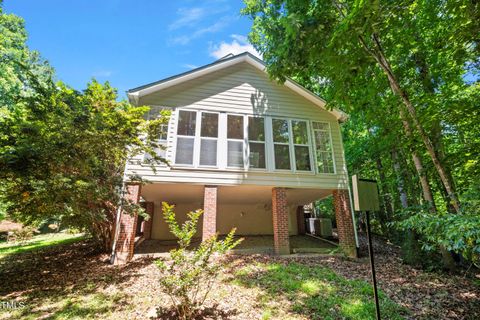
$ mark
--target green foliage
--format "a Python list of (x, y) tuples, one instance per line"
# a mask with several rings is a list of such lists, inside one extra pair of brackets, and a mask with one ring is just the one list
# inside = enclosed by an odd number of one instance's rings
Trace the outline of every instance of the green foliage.
[[(164, 114), (147, 122), (143, 117), (150, 108), (133, 106), (126, 101), (117, 101), (117, 91), (107, 83), (102, 84), (92, 79), (83, 92), (76, 91), (63, 84), (53, 82), (53, 71), (32, 52), (26, 46), (26, 35), (22, 20), (14, 15), (7, 15), (0, 12), (0, 69), (2, 76), (0, 86), (0, 200), (9, 219), (20, 221), (25, 224), (34, 225), (46, 219), (55, 219), (64, 227), (71, 227), (90, 232), (106, 249), (111, 248), (115, 208), (119, 200), (126, 160), (135, 154), (150, 153), (154, 162), (165, 161), (156, 155), (155, 150), (158, 146), (158, 127), (167, 121), (168, 115)], [(143, 213), (138, 205), (126, 204), (127, 211)]]
[[(402, 209), (401, 196), (409, 207), (425, 203), (424, 186), (420, 185), (420, 177), (425, 176), (432, 190), (436, 210), (442, 214), (460, 210), (452, 209), (452, 196), (446, 193), (444, 179), (439, 179), (438, 166), (442, 167), (455, 190), (454, 194), (463, 204), (470, 189), (475, 189), (479, 182), (480, 136), (479, 108), (480, 86), (480, 48), (478, 36), (480, 29), (480, 6), (478, 2), (464, 1), (433, 1), (413, 0), (382, 2), (373, 0), (361, 1), (313, 1), (247, 0), (242, 13), (252, 18), (253, 25), (249, 40), (262, 55), (272, 78), (282, 81), (291, 77), (326, 99), (329, 107), (337, 107), (349, 113), (349, 120), (342, 126), (347, 164), (350, 173), (378, 180), (381, 193), (382, 211), (374, 217), (378, 232), (405, 241), (403, 237), (388, 227), (387, 222), (397, 219), (396, 213)], [(420, 126), (414, 125), (415, 119), (410, 111), (405, 115), (405, 99), (410, 100)], [(430, 140), (438, 162), (436, 166), (427, 159), (434, 159), (425, 140)], [(393, 77), (403, 93), (392, 89)], [(411, 126), (411, 135), (406, 132), (405, 125)], [(418, 156), (417, 163), (412, 159), (415, 152)]]
[(8, 242), (17, 243), (21, 245), (25, 244), (28, 241), (32, 239), (37, 231), (34, 227), (26, 226), (22, 228), (17, 230), (12, 231), (9, 235), (7, 239)]
[(196, 248), (192, 248), (192, 239), (196, 233), (196, 229), (198, 221), (203, 212), (201, 209), (187, 213), (188, 219), (181, 227), (177, 222), (174, 211), (174, 206), (162, 202), (164, 218), (171, 232), (178, 240), (178, 248), (170, 251), (170, 257), (171, 261), (167, 262), (157, 259), (156, 264), (163, 274), (160, 280), (160, 284), (163, 290), (170, 296), (179, 315), (183, 319), (192, 319), (195, 313), (204, 303), (210, 291), (214, 281), (223, 267), (220, 257), (239, 244), (243, 239), (234, 240), (235, 229), (232, 229), (226, 237), (222, 240), (218, 240), (217, 234), (204, 241)]
[[(268, 303), (273, 300), (278, 300), (279, 297), (284, 298), (291, 303), (291, 311), (310, 319), (375, 319), (375, 306), (372, 298), (373, 292), (371, 285), (364, 281), (356, 280), (348, 280), (338, 275), (330, 269), (316, 265), (307, 265), (291, 262), (287, 264), (275, 263), (260, 263), (247, 266), (237, 271), (235, 281), (239, 285), (250, 287), (260, 287), (263, 296), (258, 300), (265, 304), (263, 308), (268, 308)], [(381, 290), (379, 296), (383, 318), (389, 319), (403, 319), (407, 311), (391, 301)], [(267, 310), (272, 312), (275, 318), (282, 318), (275, 309)]]
[(332, 220), (333, 221), (335, 221), (335, 210), (333, 202), (333, 197), (328, 197), (326, 198), (315, 202), (314, 205), (318, 213), (318, 218), (328, 218)]
[(438, 250), (442, 247), (462, 255), (464, 258), (480, 267), (480, 214), (474, 214), (464, 213), (455, 215), (449, 214), (444, 214), (432, 215), (428, 210), (424, 210), (417, 208), (406, 214), (409, 218), (397, 223), (398, 227), (405, 231), (412, 230), (423, 236), (423, 249), (429, 251), (434, 250)]

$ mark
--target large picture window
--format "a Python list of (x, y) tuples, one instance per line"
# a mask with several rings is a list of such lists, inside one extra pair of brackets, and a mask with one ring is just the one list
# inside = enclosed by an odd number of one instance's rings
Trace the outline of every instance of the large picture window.
[(266, 169), (265, 154), (265, 131), (264, 118), (250, 117), (248, 119), (248, 129), (249, 151), (249, 164), (250, 168)]
[[(226, 114), (210, 111), (201, 111), (179, 110), (177, 118), (175, 164), (197, 167), (215, 167), (234, 170), (248, 167), (253, 169), (270, 170), (281, 170), (295, 172), (335, 173), (335, 169), (333, 151), (329, 123), (295, 119), (262, 117), (233, 114)], [(163, 126), (159, 133), (159, 141), (166, 144), (167, 138), (167, 126)]]
[(333, 153), (329, 124), (320, 122), (312, 122), (313, 132), (315, 143), (317, 165), (319, 173), (335, 173), (334, 164)]
[(228, 147), (227, 156), (227, 167), (243, 167), (244, 165), (244, 117), (237, 115), (227, 115), (227, 149)]

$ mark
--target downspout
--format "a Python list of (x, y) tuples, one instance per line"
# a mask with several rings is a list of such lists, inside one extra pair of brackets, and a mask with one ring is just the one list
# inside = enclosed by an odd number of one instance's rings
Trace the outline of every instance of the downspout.
[(110, 263), (113, 264), (115, 263), (116, 255), (116, 247), (120, 230), (120, 219), (121, 217), (124, 198), (125, 190), (125, 183), (127, 176), (126, 177), (127, 160), (126, 159), (124, 167), (122, 180), (122, 184), (118, 193), (119, 193), (119, 200), (118, 200), (115, 225), (115, 231), (114, 240), (112, 246), (112, 251), (110, 259)]

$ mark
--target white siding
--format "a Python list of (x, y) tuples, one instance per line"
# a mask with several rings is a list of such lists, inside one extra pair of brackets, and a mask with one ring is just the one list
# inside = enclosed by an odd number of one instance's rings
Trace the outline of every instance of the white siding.
[[(127, 174), (138, 174), (153, 182), (171, 182), (202, 184), (251, 184), (293, 187), (315, 187), (328, 189), (345, 188), (346, 182), (345, 167), (340, 129), (338, 122), (332, 114), (287, 88), (283, 86), (270, 81), (265, 73), (245, 63), (236, 65), (155, 93), (142, 97), (138, 104), (143, 105), (168, 106), (174, 108), (182, 107), (194, 110), (199, 110), (292, 118), (326, 122), (330, 123), (336, 170), (336, 174), (332, 174), (261, 172), (251, 170), (247, 172), (228, 170), (205, 170), (189, 168), (166, 168), (158, 167), (155, 174), (150, 167), (132, 161), (127, 168)], [(176, 112), (172, 112), (172, 116), (169, 123), (169, 133), (167, 145), (167, 160), (173, 164), (173, 157), (175, 144)]]

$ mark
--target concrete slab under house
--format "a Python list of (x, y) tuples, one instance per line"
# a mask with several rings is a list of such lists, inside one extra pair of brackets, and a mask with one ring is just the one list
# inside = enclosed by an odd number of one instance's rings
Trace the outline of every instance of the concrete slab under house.
[[(216, 233), (223, 235), (235, 227), (237, 235), (245, 237), (247, 241), (237, 250), (266, 252), (274, 254), (289, 254), (297, 252), (306, 230), (305, 219), (313, 201), (333, 196), (336, 231), (338, 244), (345, 254), (355, 258), (357, 244), (349, 192), (348, 174), (346, 168), (340, 126), (348, 117), (340, 110), (328, 110), (324, 100), (291, 80), (279, 84), (269, 79), (263, 62), (247, 52), (218, 60), (210, 64), (176, 76), (129, 90), (128, 95), (131, 104), (150, 106), (149, 119), (157, 117), (162, 110), (171, 110), (171, 116), (158, 138), (166, 150), (158, 150), (158, 154), (166, 159), (170, 165), (157, 164), (154, 171), (147, 162), (149, 155), (137, 154), (127, 163), (125, 177), (127, 186), (126, 198), (134, 202), (142, 202), (151, 217), (149, 221), (125, 214), (120, 214), (117, 227), (119, 232), (114, 250), (116, 263), (124, 263), (131, 260), (136, 250), (140, 253), (165, 250), (174, 239), (163, 219), (161, 203), (165, 201), (174, 205), (179, 222), (185, 221), (188, 211), (204, 208), (203, 220), (198, 225), (198, 242)], [(142, 185), (129, 183), (132, 176), (140, 176), (146, 183)], [(331, 244), (319, 240), (318, 246), (328, 248)], [(315, 247), (309, 238), (307, 247)], [(144, 244), (135, 248), (135, 244), (144, 240)]]

